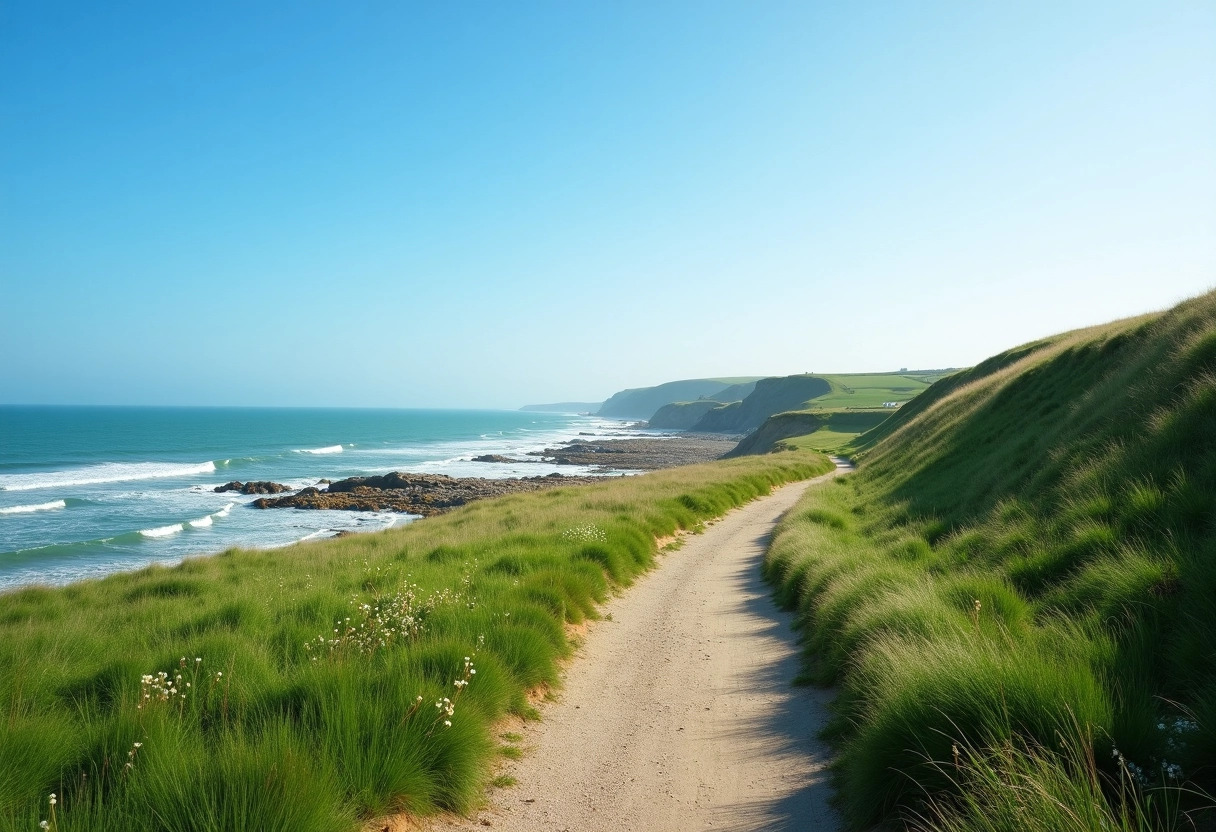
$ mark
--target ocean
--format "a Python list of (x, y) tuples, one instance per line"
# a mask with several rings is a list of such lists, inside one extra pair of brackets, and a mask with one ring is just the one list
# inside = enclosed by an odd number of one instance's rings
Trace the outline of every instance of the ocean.
[(372, 531), (411, 521), (406, 514), (252, 508), (256, 496), (214, 492), (214, 487), (232, 480), (271, 480), (297, 488), (352, 476), (404, 471), (487, 477), (590, 473), (582, 467), (533, 464), (472, 463), (474, 455), (497, 454), (515, 457), (583, 435), (604, 438), (633, 434), (623, 422), (573, 414), (466, 410), (88, 407), (0, 406), (0, 590), (36, 583), (55, 584), (241, 547), (275, 547), (345, 531)]

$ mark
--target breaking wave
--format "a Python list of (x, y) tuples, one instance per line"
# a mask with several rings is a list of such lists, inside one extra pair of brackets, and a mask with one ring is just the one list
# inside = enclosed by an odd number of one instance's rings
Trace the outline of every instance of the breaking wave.
[(299, 453), (304, 453), (317, 455), (324, 454), (342, 453), (344, 448), (341, 444), (312, 449), (300, 449), (296, 451)]
[(22, 474), (0, 475), (0, 491), (18, 491), (57, 487), (64, 487), (149, 479), (188, 476), (215, 472), (216, 467), (212, 460), (200, 463), (107, 463), (73, 470)]
[(184, 523), (176, 523), (170, 525), (148, 529), (140, 530), (139, 534), (146, 537), (155, 538), (166, 537), (175, 534), (184, 530)]
[(0, 508), (0, 514), (16, 514), (29, 513), (66, 508), (67, 504), (65, 500), (60, 499), (53, 501), (39, 504), (23, 505)]

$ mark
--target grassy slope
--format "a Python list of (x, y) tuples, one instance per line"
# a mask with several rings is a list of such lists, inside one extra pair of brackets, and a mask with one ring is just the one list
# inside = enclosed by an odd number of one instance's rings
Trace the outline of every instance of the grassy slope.
[(825, 409), (848, 409), (881, 408), (884, 402), (895, 401), (905, 402), (924, 392), (931, 383), (941, 377), (942, 371), (929, 371), (900, 374), (838, 374), (822, 376), (832, 385), (832, 392), (816, 400), (813, 406)]
[(598, 412), (601, 417), (647, 420), (660, 408), (671, 403), (689, 401), (716, 396), (729, 389), (758, 380), (758, 377), (733, 377), (717, 379), (697, 379), (672, 381), (652, 387), (627, 389), (616, 393), (603, 403)]
[[(708, 412), (694, 429), (724, 431), (753, 431), (731, 454), (738, 455), (798, 448), (821, 450), (840, 450), (897, 411), (882, 406), (884, 402), (914, 400), (933, 382), (952, 374), (953, 370), (912, 371), (901, 374), (840, 374), (821, 376), (794, 376), (762, 381), (753, 396), (743, 403)], [(744, 418), (743, 409), (750, 404), (750, 418)], [(776, 385), (776, 389), (766, 390), (765, 383)]]
[(788, 450), (836, 451), (847, 447), (861, 434), (881, 423), (890, 416), (889, 412), (863, 411), (827, 412), (797, 411), (780, 413), (768, 418), (761, 427), (747, 436), (725, 456), (732, 457)]
[(733, 384), (709, 398), (722, 403), (729, 403), (737, 401), (741, 401), (752, 393), (760, 379), (754, 379), (749, 381)]
[[(239, 551), (55, 589), (31, 588), (0, 596), (0, 829), (31, 830), (48, 817), (48, 793), (57, 793), (57, 830), (247, 830), (297, 832), (352, 830), (368, 817), (396, 810), (466, 809), (478, 799), (497, 749), (491, 726), (506, 713), (528, 714), (527, 690), (557, 683), (556, 662), (570, 651), (564, 625), (595, 615), (597, 602), (653, 564), (656, 536), (697, 525), (784, 482), (830, 469), (821, 455), (727, 461), (482, 502), (400, 529), (267, 551)], [(177, 693), (161, 695), (140, 679), (160, 670)]]
[(681, 430), (687, 430), (691, 428), (709, 411), (723, 406), (720, 402), (713, 400), (701, 400), (690, 402), (678, 402), (665, 405), (657, 410), (648, 421), (648, 427), (656, 429)]
[(862, 439), (859, 472), (808, 497), (778, 534), (769, 555), (768, 569), (784, 600), (800, 609), (815, 681), (840, 684), (839, 775), (844, 810), (855, 828), (920, 811), (930, 827), (987, 829), (1091, 829), (1170, 824), (1169, 817), (1137, 815), (1144, 803), (1122, 801), (1142, 774), (1144, 784), (1188, 782), (1208, 792), (1216, 790), (1216, 477), (1216, 295), (1208, 295), (1164, 313), (1065, 334), (1018, 348), (942, 381)]
[(693, 430), (704, 432), (739, 433), (751, 432), (757, 428), (769, 417), (777, 413), (803, 408), (813, 400), (830, 392), (830, 385), (823, 378), (807, 375), (761, 379), (750, 394), (740, 402), (709, 411), (698, 421)]

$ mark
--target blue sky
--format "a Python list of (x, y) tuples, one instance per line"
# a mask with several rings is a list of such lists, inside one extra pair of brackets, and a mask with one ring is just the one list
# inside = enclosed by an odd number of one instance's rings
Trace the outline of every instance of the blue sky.
[(1166, 306), (1216, 285), (1216, 4), (1196, 3), (809, 3), (679, 2), (181, 4), (10, 2), (0, 11), (0, 402), (515, 407), (529, 401), (599, 399), (618, 389), (685, 377), (962, 366), (1037, 336)]

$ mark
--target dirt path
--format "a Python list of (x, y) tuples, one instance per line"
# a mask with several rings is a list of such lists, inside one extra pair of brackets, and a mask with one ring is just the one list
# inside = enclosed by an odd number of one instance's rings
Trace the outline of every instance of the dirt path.
[(759, 571), (772, 525), (813, 482), (790, 485), (734, 511), (698, 535), (686, 536), (683, 548), (663, 556), (660, 565), (603, 610), (612, 619), (594, 623), (568, 672), (559, 701), (543, 706), (543, 721), (529, 729), (524, 741), (526, 756), (506, 769), (519, 783), (493, 792), (490, 805), (471, 819), (441, 820), (429, 825), (434, 830), (494, 828), (522, 832), (691, 832), (695, 830), (836, 830), (839, 822), (828, 804), (827, 749), (815, 738), (826, 717), (827, 692), (790, 686), (800, 664), (790, 615), (775, 608)]

